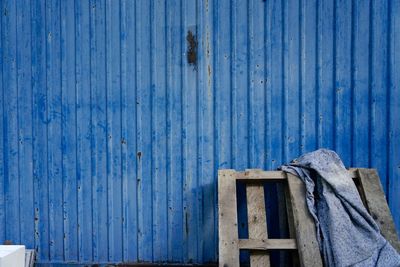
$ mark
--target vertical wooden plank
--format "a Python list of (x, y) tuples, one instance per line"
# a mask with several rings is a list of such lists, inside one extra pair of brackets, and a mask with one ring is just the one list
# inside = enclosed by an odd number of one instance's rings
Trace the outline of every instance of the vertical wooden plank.
[(47, 129), (48, 135), (47, 139), (48, 155), (47, 154), (49, 182), (48, 186), (49, 202), (49, 214), (50, 260), (59, 261), (63, 260), (64, 252), (63, 247), (64, 243), (63, 222), (63, 200), (62, 177), (62, 123), (60, 114), (62, 110), (61, 80), (60, 71), (61, 64), (59, 55), (61, 51), (60, 28), (60, 3), (56, 2), (46, 2), (46, 25), (47, 43), (46, 56), (47, 60), (46, 67), (46, 79), (47, 97), (48, 111), (47, 115), (48, 125)]
[(369, 106), (370, 96), (368, 88), (369, 88), (370, 75), (369, 64), (369, 40), (370, 42), (369, 15), (370, 1), (354, 1), (352, 5), (353, 10), (352, 11), (353, 18), (352, 19), (353, 28), (352, 37), (352, 90), (353, 88), (352, 97), (353, 105), (352, 116), (353, 123), (352, 136), (352, 149), (353, 157), (352, 166), (369, 166), (369, 129), (370, 119), (369, 121), (370, 113)]
[(76, 98), (75, 85), (76, 81), (75, 76), (75, 3), (62, 1), (61, 4), (61, 97), (62, 107), (61, 111), (62, 117), (62, 154), (62, 179), (64, 200), (63, 207), (63, 222), (65, 238), (64, 239), (64, 259), (68, 261), (76, 261), (78, 258), (77, 211), (76, 168), (76, 110), (75, 102)]
[(318, 73), (318, 147), (333, 148), (334, 140), (334, 87), (333, 78), (334, 70), (334, 44), (335, 40), (334, 33), (334, 21), (335, 17), (334, 10), (334, 0), (328, 0), (324, 1), (318, 1), (318, 29), (317, 27), (318, 35), (317, 37), (318, 63), (317, 67)]
[(388, 100), (389, 104), (389, 128), (388, 132), (389, 144), (389, 162), (388, 167), (389, 171), (388, 192), (388, 198), (389, 204), (394, 216), (394, 220), (398, 230), (399, 235), (400, 233), (400, 203), (399, 199), (400, 185), (400, 127), (399, 119), (400, 109), (400, 98), (398, 97), (400, 94), (400, 52), (398, 48), (400, 37), (400, 15), (400, 1), (390, 1), (390, 6), (388, 9), (390, 12), (390, 42), (389, 49), (390, 47), (389, 58), (389, 81), (390, 91)]
[(219, 170), (218, 175), (218, 196), (219, 240), (219, 267), (239, 267), (239, 259), (238, 236), (237, 213), (236, 184), (235, 171), (233, 170)]
[(89, 12), (89, 1), (76, 2), (76, 40), (76, 56), (75, 69), (77, 77), (76, 88), (77, 135), (77, 153), (78, 203), (78, 226), (79, 260), (82, 262), (88, 262), (93, 261), (92, 246), (93, 242), (92, 235), (89, 236), (85, 233), (92, 233), (92, 213), (87, 211), (93, 210), (92, 202), (91, 167), (91, 161), (88, 159), (91, 157), (90, 136), (91, 132), (90, 93), (90, 59)]
[[(202, 40), (198, 44), (198, 54), (203, 56), (198, 56), (198, 87), (199, 135), (198, 139), (199, 145), (199, 181), (202, 185), (202, 226), (201, 237), (203, 258), (203, 262), (213, 262), (217, 261), (218, 243), (217, 211), (216, 207), (217, 193), (214, 159), (213, 124), (213, 110), (214, 94), (212, 76), (213, 78), (212, 55), (213, 51), (212, 40), (212, 5), (207, 1), (197, 1), (198, 21), (197, 32), (198, 40)], [(209, 237), (212, 233), (212, 238)]]
[(301, 146), (302, 152), (307, 152), (316, 149), (317, 145), (317, 104), (317, 70), (316, 66), (317, 62), (317, 23), (316, 25), (317, 15), (318, 0), (302, 0), (301, 3), (302, 14), (301, 19), (301, 65), (301, 105), (302, 109), (301, 122)]
[(272, 16), (273, 12), (272, 7), (272, 1), (267, 1), (269, 2), (264, 2), (265, 4), (264, 24), (263, 25), (265, 29), (264, 36), (264, 43), (265, 49), (264, 54), (265, 82), (265, 114), (265, 148), (266, 156), (265, 168), (272, 169), (271, 152), (270, 154), (273, 141), (271, 134), (274, 127), (276, 127), (272, 123), (272, 118), (275, 114), (275, 110), (272, 110), (272, 92), (275, 90), (272, 87), (271, 79), (272, 75), (272, 47), (273, 41), (271, 36), (272, 34)]
[[(248, 223), (249, 239), (264, 240), (268, 239), (267, 227), (266, 220), (266, 213), (264, 195), (264, 189), (263, 185), (259, 184), (247, 184), (246, 187), (247, 203), (248, 219)], [(251, 267), (266, 267), (270, 266), (270, 258), (268, 252), (250, 252), (250, 263)]]
[(136, 172), (137, 168), (136, 161), (136, 122), (136, 89), (135, 85), (136, 79), (136, 45), (135, 40), (136, 28), (131, 26), (135, 24), (135, 14), (136, 2), (132, 1), (121, 1), (121, 36), (126, 37), (121, 39), (121, 90), (122, 97), (121, 101), (122, 117), (122, 137), (121, 141), (122, 149), (122, 166), (123, 188), (123, 203), (124, 207), (123, 212), (123, 237), (124, 241), (123, 246), (124, 251), (123, 260), (127, 262), (137, 262), (137, 250), (138, 246), (137, 241), (137, 187)]
[(371, 97), (369, 109), (371, 113), (370, 118), (370, 133), (371, 167), (376, 168), (379, 174), (384, 192), (388, 191), (387, 185), (388, 183), (387, 175), (388, 151), (388, 133), (390, 130), (386, 127), (388, 124), (388, 91), (387, 87), (388, 71), (388, 36), (389, 32), (388, 27), (388, 1), (372, 1), (371, 5), (370, 32), (371, 36), (370, 40), (371, 58), (370, 66), (371, 78)]
[(105, 24), (105, 83), (105, 103), (104, 107), (105, 111), (106, 151), (106, 189), (107, 201), (106, 205), (107, 215), (107, 233), (108, 237), (107, 250), (107, 261), (109, 261), (115, 257), (115, 249), (113, 245), (115, 239), (114, 236), (114, 223), (113, 216), (115, 212), (113, 208), (114, 201), (113, 196), (113, 171), (115, 170), (114, 161), (115, 157), (117, 160), (117, 155), (114, 155), (114, 139), (119, 138), (114, 135), (113, 122), (113, 118), (116, 111), (114, 107), (113, 86), (116, 81), (116, 77), (112, 76), (115, 72), (115, 53), (118, 48), (113, 46), (114, 42), (118, 42), (120, 40), (113, 40), (116, 37), (115, 28), (119, 26), (114, 22), (113, 24), (115, 8), (112, 8), (113, 6), (112, 2), (108, 0), (104, 0), (105, 10), (104, 18)]
[[(128, 216), (127, 208), (129, 204), (128, 201), (128, 190), (127, 185), (128, 181), (127, 174), (127, 141), (127, 101), (132, 102), (130, 103), (134, 108), (134, 99), (130, 98), (128, 101), (127, 88), (127, 24), (126, 26), (127, 18), (127, 4), (124, 0), (120, 2), (119, 8), (120, 24), (120, 90), (121, 100), (120, 104), (121, 128), (121, 137), (120, 141), (121, 145), (121, 200), (122, 212), (121, 216), (122, 236), (122, 261), (125, 262), (128, 255), (127, 247), (129, 246), (127, 231), (128, 227), (127, 222), (127, 214)], [(131, 128), (135, 128), (133, 123)], [(128, 90), (131, 92), (135, 90)], [(133, 119), (133, 116), (129, 117)], [(134, 109), (130, 111), (133, 112)]]
[(92, 190), (92, 200), (92, 245), (93, 261), (98, 261), (98, 238), (99, 234), (98, 227), (98, 220), (99, 212), (97, 208), (98, 196), (97, 189), (98, 183), (96, 175), (97, 162), (96, 157), (97, 152), (96, 131), (96, 87), (97, 83), (96, 79), (97, 63), (96, 30), (96, 4), (95, 0), (89, 0), (89, 14), (90, 50), (90, 140), (91, 156), (90, 154), (91, 162), (91, 174), (90, 172), (92, 183), (91, 182)]
[(249, 150), (240, 148), (247, 147), (249, 122), (248, 117), (249, 117), (248, 96), (248, 85), (247, 87), (248, 77), (247, 52), (248, 48), (246, 46), (248, 43), (248, 22), (247, 18), (248, 14), (247, 1), (240, 1), (234, 0), (231, 5), (231, 32), (232, 36), (231, 51), (232, 63), (231, 67), (232, 83), (231, 87), (232, 115), (232, 159), (234, 168), (241, 169), (248, 167), (249, 161)]
[[(196, 49), (198, 49), (198, 43), (197, 30), (197, 25), (196, 2), (193, 0), (188, 1), (182, 1), (182, 22), (181, 43), (182, 62), (183, 73), (182, 80), (183, 85), (182, 98), (182, 119), (183, 167), (183, 218), (184, 224), (183, 228), (184, 234), (184, 248), (187, 250), (183, 259), (187, 262), (197, 261), (201, 256), (201, 237), (199, 228), (201, 221), (200, 205), (198, 203), (199, 192), (198, 181), (198, 160), (196, 156), (198, 152), (198, 131), (197, 127), (198, 123), (198, 91), (197, 82), (198, 60), (199, 56), (196, 52), (196, 60), (194, 64), (189, 64), (187, 57), (188, 49), (192, 40), (196, 45)], [(193, 39), (190, 41), (189, 32), (192, 34)]]
[(3, 101), (4, 145), (4, 176), (5, 212), (6, 220), (11, 227), (6, 227), (6, 240), (10, 240), (14, 243), (20, 243), (20, 223), (19, 183), (18, 144), (18, 92), (16, 56), (17, 50), (16, 36), (17, 32), (16, 23), (16, 3), (13, 1), (2, 1), (3, 9), (3, 36), (2, 34), (4, 51), (2, 60), (3, 76), (3, 84), (5, 92)]
[(83, 98), (86, 92), (82, 90), (83, 86), (83, 80), (87, 77), (84, 77), (83, 72), (84, 70), (82, 64), (84, 64), (82, 57), (87, 56), (83, 54), (84, 47), (82, 33), (83, 28), (82, 7), (82, 0), (75, 3), (74, 13), (75, 17), (75, 70), (76, 79), (75, 82), (75, 91), (76, 95), (75, 99), (76, 115), (76, 153), (77, 159), (76, 163), (77, 193), (77, 214), (78, 212), (77, 220), (78, 232), (77, 230), (78, 238), (78, 261), (83, 261), (83, 242), (86, 242), (82, 238), (83, 234), (83, 230), (87, 225), (83, 225), (84, 209), (84, 205), (87, 204), (83, 202), (83, 185), (85, 178), (85, 162), (82, 162), (84, 144), (83, 137), (86, 124), (89, 121), (87, 117), (88, 112), (81, 112), (84, 105)]
[(386, 198), (376, 169), (358, 169), (358, 173), (363, 190), (366, 200), (367, 208), (369, 212), (379, 227), (383, 236), (400, 252), (400, 242), (397, 235), (396, 230)]
[(169, 22), (167, 47), (168, 45), (167, 55), (168, 67), (168, 83), (167, 98), (168, 106), (167, 111), (168, 115), (167, 122), (167, 134), (168, 144), (167, 153), (169, 154), (167, 166), (169, 166), (167, 171), (168, 175), (168, 255), (168, 259), (173, 262), (181, 262), (183, 259), (183, 252), (182, 248), (183, 238), (183, 202), (182, 195), (183, 185), (182, 181), (183, 177), (182, 158), (183, 160), (182, 145), (182, 72), (181, 64), (182, 57), (181, 53), (182, 49), (182, 42), (175, 41), (181, 37), (181, 32), (182, 22), (181, 18), (182, 14), (182, 2), (178, 0), (167, 1)]
[(96, 248), (97, 260), (101, 262), (108, 262), (108, 233), (107, 208), (107, 203), (108, 199), (107, 194), (107, 139), (106, 118), (107, 114), (106, 107), (106, 50), (105, 41), (106, 37), (105, 32), (105, 11), (105, 1), (97, 1), (94, 3), (95, 19), (95, 33), (96, 53), (95, 55), (96, 65), (93, 66), (95, 74), (94, 105), (95, 107), (93, 117), (95, 124), (94, 130), (96, 154), (95, 157), (95, 174), (97, 186), (96, 190), (97, 200), (95, 204), (97, 208), (97, 229)]
[(107, 128), (107, 171), (108, 185), (107, 189), (108, 193), (108, 227), (109, 238), (108, 243), (109, 257), (109, 261), (114, 262), (119, 262), (122, 258), (122, 229), (121, 225), (122, 219), (122, 200), (121, 157), (121, 96), (120, 61), (120, 44), (121, 40), (120, 35), (120, 3), (115, 1), (106, 1), (106, 88), (107, 92), (106, 96), (107, 100), (106, 106)]
[(151, 23), (153, 24), (151, 33), (153, 54), (151, 67), (152, 77), (152, 146), (152, 151), (153, 163), (152, 167), (153, 187), (153, 196), (152, 200), (153, 204), (153, 260), (159, 262), (166, 259), (168, 251), (167, 247), (168, 241), (167, 228), (167, 192), (166, 169), (166, 77), (166, 9), (166, 5), (165, 1), (155, 1), (152, 9), (154, 18)]
[(299, 48), (300, 41), (299, 37), (300, 26), (299, 1), (295, 0), (291, 0), (284, 4), (283, 10), (284, 18), (283, 22), (284, 32), (283, 42), (284, 54), (284, 70), (283, 74), (284, 90), (284, 134), (283, 138), (284, 148), (284, 161), (288, 162), (299, 155), (300, 145), (300, 125), (301, 117), (300, 106), (300, 97), (301, 97), (299, 89), (301, 85), (300, 80), (300, 65), (299, 61), (300, 47)]
[(32, 149), (32, 88), (31, 79), (32, 75), (31, 68), (31, 42), (30, 38), (31, 36), (30, 5), (31, 1), (24, 1), (19, 5), (17, 5), (17, 40), (19, 49), (17, 51), (17, 73), (18, 93), (18, 100), (19, 154), (19, 163), (20, 179), (21, 179), (19, 192), (21, 216), (21, 243), (28, 248), (33, 248), (34, 244), (34, 218), (33, 195)]
[(47, 139), (47, 120), (46, 115), (47, 111), (46, 94), (46, 86), (45, 82), (46, 76), (46, 47), (45, 18), (45, 5), (43, 1), (34, 1), (32, 8), (32, 30), (35, 34), (32, 34), (32, 88), (33, 104), (34, 108), (32, 116), (33, 118), (33, 164), (34, 186), (34, 193), (35, 199), (34, 203), (35, 213), (35, 247), (37, 251), (37, 260), (48, 260), (49, 254), (49, 243), (48, 226), (47, 222), (48, 218), (47, 177), (47, 147), (43, 145)]
[(318, 244), (315, 225), (313, 219), (309, 213), (306, 203), (305, 191), (305, 187), (302, 181), (297, 177), (291, 174), (287, 173), (287, 177), (289, 189), (290, 201), (293, 213), (294, 228), (296, 233), (297, 245), (299, 249), (299, 256), (302, 267), (318, 267), (323, 266)]
[[(230, 97), (231, 93), (231, 81), (230, 77), (231, 69), (231, 31), (231, 24), (230, 20), (222, 19), (230, 16), (230, 10), (231, 8), (229, 0), (223, 0), (218, 2), (214, 1), (215, 14), (214, 18), (215, 34), (215, 38), (214, 42), (217, 44), (214, 57), (215, 63), (214, 67), (215, 83), (214, 87), (215, 93), (215, 111), (214, 116), (218, 126), (215, 129), (216, 134), (215, 136), (217, 145), (216, 150), (216, 160), (218, 168), (226, 168), (231, 165), (232, 150), (231, 143), (231, 114), (232, 114)], [(248, 80), (244, 80), (246, 85), (244, 86), (248, 86)], [(248, 60), (247, 62), (241, 62), (241, 64), (248, 64)], [(245, 52), (243, 56), (249, 56)], [(250, 119), (250, 116), (245, 119)], [(242, 28), (241, 30), (247, 30)]]
[(271, 101), (273, 114), (270, 122), (273, 127), (271, 127), (271, 144), (270, 153), (271, 167), (274, 169), (281, 165), (283, 160), (283, 119), (284, 108), (283, 104), (284, 100), (283, 87), (283, 36), (284, 32), (283, 25), (283, 6), (282, 1), (272, 1), (272, 13), (271, 32), (270, 34), (272, 42), (270, 51), (271, 61), (271, 66), (277, 66), (271, 68)]
[[(265, 28), (259, 25), (264, 25), (265, 15), (265, 7), (267, 3), (263, 1), (251, 1), (248, 8), (249, 24), (249, 68), (249, 99), (250, 103), (249, 110), (249, 124), (250, 122), (249, 129), (250, 135), (249, 142), (250, 164), (246, 167), (253, 168), (265, 168), (266, 153), (263, 153), (265, 146), (265, 120), (266, 116), (265, 103), (265, 65)], [(243, 21), (239, 21), (240, 25)], [(239, 90), (243, 90), (241, 87)]]
[(343, 0), (335, 1), (335, 34), (336, 38), (334, 50), (335, 48), (335, 78), (334, 90), (335, 98), (335, 150), (340, 156), (346, 167), (349, 166), (351, 161), (351, 39), (351, 14), (352, 10), (351, 1)]
[[(5, 168), (4, 163), (5, 165), (4, 158), (4, 133), (5, 129), (4, 124), (4, 98), (3, 77), (3, 68), (4, 67), (0, 66), (0, 123), (0, 244), (3, 244), (5, 240), (6, 225), (5, 210), (5, 199), (4, 188), (5, 174), (4, 172)], [(3, 38), (0, 38), (0, 58), (2, 61), (4, 57), (3, 42)], [(4, 30), (3, 27), (3, 15), (0, 18), (0, 36), (2, 36)], [(3, 5), (1, 3), (0, 9), (3, 9)], [(31, 25), (34, 25), (33, 20)], [(36, 242), (36, 237), (35, 240)]]
[(136, 48), (137, 72), (137, 97), (136, 101), (137, 107), (137, 155), (138, 209), (138, 257), (140, 261), (151, 261), (153, 257), (152, 248), (153, 248), (152, 225), (152, 183), (151, 170), (152, 166), (151, 143), (151, 70), (150, 61), (152, 54), (151, 49), (151, 30), (152, 6), (150, 1), (138, 1), (136, 8)]

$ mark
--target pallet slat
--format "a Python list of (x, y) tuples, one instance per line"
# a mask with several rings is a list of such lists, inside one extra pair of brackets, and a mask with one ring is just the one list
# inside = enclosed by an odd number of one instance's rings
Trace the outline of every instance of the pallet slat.
[(283, 171), (264, 171), (256, 169), (251, 169), (243, 172), (237, 172), (237, 179), (242, 180), (285, 180), (286, 178)]
[[(267, 227), (266, 220), (266, 212), (264, 198), (264, 187), (259, 183), (257, 184), (247, 184), (246, 187), (247, 202), (248, 218), (248, 224), (249, 238), (261, 241), (268, 239)], [(250, 266), (257, 267), (270, 266), (270, 258), (268, 252), (258, 251), (250, 251)]]
[(297, 248), (296, 239), (269, 239), (265, 240), (253, 239), (240, 239), (239, 242), (239, 248), (241, 249), (256, 250), (260, 250), (264, 251), (269, 250), (296, 250)]
[(315, 225), (306, 205), (305, 187), (302, 181), (297, 177), (288, 173), (287, 177), (289, 189), (290, 201), (292, 209), (297, 242), (297, 246), (299, 247), (299, 255), (301, 266), (308, 267), (318, 267), (323, 266), (318, 243), (316, 236), (316, 230)]
[(400, 244), (399, 240), (397, 236), (396, 229), (384, 194), (377, 171), (374, 169), (363, 169), (359, 168), (358, 172), (360, 180), (366, 200), (367, 208), (379, 227), (383, 236), (387, 239), (398, 252), (400, 252)]
[[(264, 180), (268, 181), (281, 180), (285, 180), (287, 179), (286, 174), (282, 171), (265, 171), (257, 169), (249, 169), (243, 172), (236, 172), (236, 176), (238, 180), (243, 180), (247, 182), (261, 182)], [(348, 171), (350, 175), (353, 179), (358, 177), (357, 171), (358, 170), (353, 168)]]
[(218, 176), (219, 220), (219, 265), (225, 267), (239, 267), (239, 252), (238, 239), (237, 216), (236, 182), (235, 171), (233, 170), (221, 170), (218, 172)]

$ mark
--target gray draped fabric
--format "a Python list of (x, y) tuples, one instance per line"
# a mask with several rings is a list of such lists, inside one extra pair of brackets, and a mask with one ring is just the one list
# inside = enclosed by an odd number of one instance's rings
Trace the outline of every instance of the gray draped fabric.
[(306, 188), (306, 199), (309, 210), (316, 224), (318, 239), (325, 266), (329, 267), (334, 266), (380, 266), (385, 267), (400, 266), (400, 256), (385, 238), (381, 235), (378, 227), (363, 205), (355, 185), (338, 155), (333, 150), (321, 149), (302, 156), (281, 168), (284, 171), (298, 175), (305, 184)]

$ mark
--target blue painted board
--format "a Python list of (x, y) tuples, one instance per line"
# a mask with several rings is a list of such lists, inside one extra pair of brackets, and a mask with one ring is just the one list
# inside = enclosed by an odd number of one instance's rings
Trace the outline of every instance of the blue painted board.
[(351, 112), (352, 108), (351, 80), (352, 52), (351, 54), (352, 36), (351, 18), (352, 12), (352, 7), (350, 1), (336, 1), (334, 11), (337, 19), (335, 21), (335, 47), (334, 54), (335, 52), (334, 62), (335, 66), (333, 87), (335, 103), (335, 119), (334, 123), (335, 127), (334, 146), (335, 150), (341, 155), (342, 159), (346, 166), (350, 166), (351, 152), (351, 126), (352, 116)]
[(389, 107), (389, 133), (388, 156), (387, 171), (389, 175), (387, 185), (389, 205), (396, 225), (398, 235), (400, 235), (400, 215), (398, 211), (400, 207), (400, 203), (398, 195), (400, 190), (400, 124), (399, 120), (400, 106), (400, 98), (398, 97), (400, 94), (400, 54), (396, 47), (398, 46), (400, 38), (400, 20), (397, 15), (400, 11), (400, 3), (396, 1), (390, 1), (388, 7), (389, 19), (389, 42), (388, 65), (389, 79), (387, 87), (389, 95), (388, 101)]
[[(0, 86), (1, 90), (0, 105), (0, 109), (1, 113), (0, 118), (1, 123), (0, 124), (0, 178), (1, 176), (0, 183), (0, 230), (0, 240), (5, 240), (5, 228), (6, 224), (5, 219), (5, 206), (4, 183), (4, 169), (5, 171), (4, 162), (4, 153), (1, 151), (4, 151), (4, 113), (4, 103), (3, 105), (4, 100), (3, 77), (3, 71), (1, 65), (0, 78)], [(0, 33), (2, 37), (3, 30), (3, 16), (0, 20)], [(3, 51), (3, 42), (3, 38), (0, 38), (0, 51)], [(0, 52), (0, 59), (3, 60), (3, 52)]]
[(61, 112), (62, 108), (61, 81), (61, 61), (59, 56), (60, 52), (60, 22), (59, 18), (60, 14), (60, 2), (46, 2), (46, 46), (46, 70), (47, 116), (47, 141), (46, 143), (48, 151), (47, 156), (48, 189), (49, 219), (49, 232), (50, 260), (59, 261), (63, 259), (63, 228), (59, 226), (63, 224), (63, 206), (62, 167), (62, 119)]
[[(34, 217), (33, 192), (33, 173), (32, 150), (33, 139), (32, 134), (32, 80), (29, 78), (32, 77), (31, 62), (31, 55), (30, 44), (30, 37), (31, 33), (30, 22), (30, 1), (23, 1), (22, 6), (27, 6), (18, 13), (19, 6), (17, 6), (17, 39), (18, 45), (24, 49), (17, 50), (16, 62), (17, 66), (17, 74), (18, 94), (26, 95), (18, 101), (18, 124), (19, 132), (18, 137), (19, 151), (18, 156), (20, 177), (25, 177), (19, 187), (21, 227), (21, 242), (30, 247), (34, 247), (34, 223), (33, 225)], [(32, 201), (24, 201), (25, 198)], [(30, 118), (29, 120), (25, 118)]]

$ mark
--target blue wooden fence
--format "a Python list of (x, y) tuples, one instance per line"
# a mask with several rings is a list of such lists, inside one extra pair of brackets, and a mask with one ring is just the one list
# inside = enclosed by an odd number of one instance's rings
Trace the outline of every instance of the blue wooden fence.
[(348, 166), (377, 167), (398, 229), (400, 219), (400, 0), (345, 0), (227, 1), (223, 0), (113, 1), (1, 0), (0, 131), (0, 243), (9, 240), (37, 249), (40, 262), (62, 263), (119, 262), (176, 262), (197, 263), (217, 261), (216, 171), (220, 168), (256, 168), (273, 169), (305, 152), (324, 147), (335, 149)]

